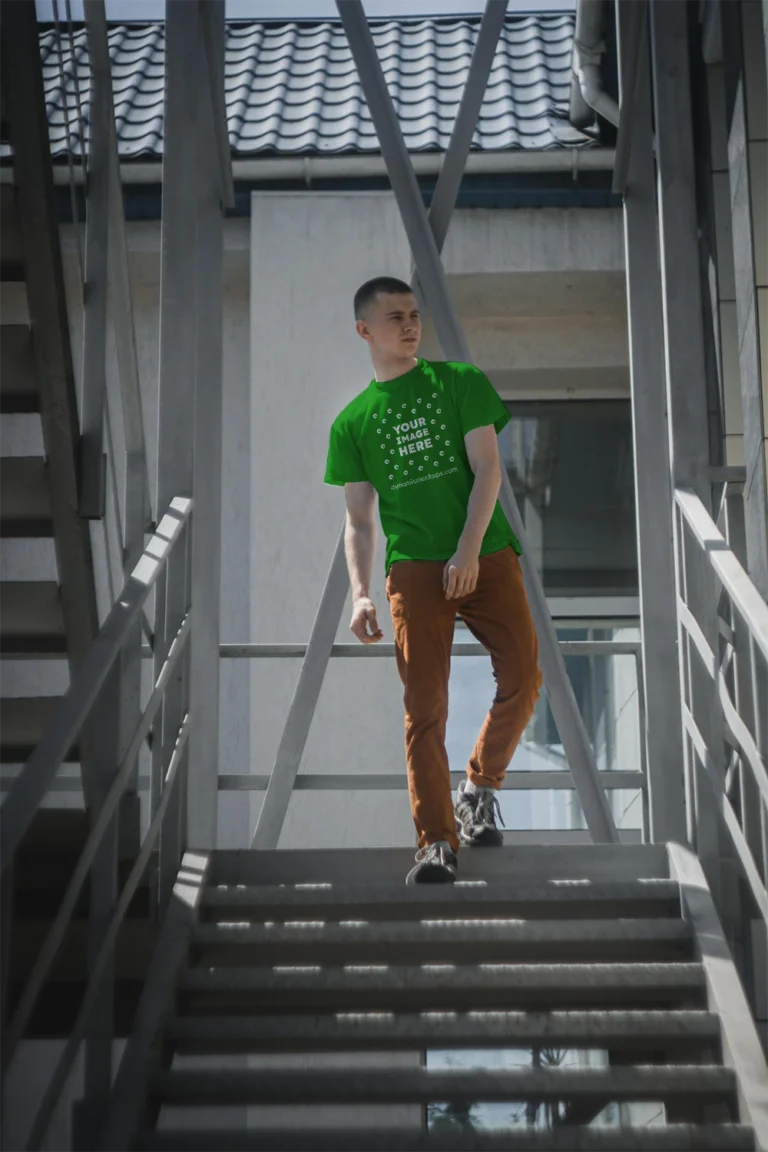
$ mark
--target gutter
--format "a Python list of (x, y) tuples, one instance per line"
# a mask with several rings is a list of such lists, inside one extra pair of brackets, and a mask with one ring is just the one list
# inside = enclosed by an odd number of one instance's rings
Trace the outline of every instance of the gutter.
[[(335, 157), (313, 156), (282, 158), (233, 158), (232, 163), (233, 179), (237, 182), (250, 182), (288, 180), (303, 180), (308, 187), (316, 180), (387, 177), (386, 165), (380, 155), (343, 154)], [(545, 150), (511, 150), (496, 152), (474, 152), (469, 154), (464, 171), (468, 175), (486, 174), (568, 172), (576, 179), (580, 171), (609, 171), (613, 169), (615, 152), (611, 149), (590, 146), (582, 148), (561, 148)], [(122, 163), (120, 167), (120, 177), (122, 185), (141, 184), (160, 184), (162, 180), (162, 161)], [(416, 176), (439, 175), (446, 153), (409, 153)], [(69, 167), (61, 163), (53, 163), (53, 173), (55, 185), (67, 185), (69, 181)], [(13, 182), (13, 167), (2, 167), (0, 171), (0, 184)], [(82, 168), (78, 165), (74, 169), (75, 183), (82, 184)]]
[(619, 108), (617, 102), (603, 90), (600, 65), (605, 46), (603, 40), (605, 9), (604, 0), (578, 0), (573, 50), (572, 70), (573, 74), (569, 118), (574, 127), (582, 128), (591, 124), (594, 118), (592, 112), (596, 112), (615, 126), (619, 126)]

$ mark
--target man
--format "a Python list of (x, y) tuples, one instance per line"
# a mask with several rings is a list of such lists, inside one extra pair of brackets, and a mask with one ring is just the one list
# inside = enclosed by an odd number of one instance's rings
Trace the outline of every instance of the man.
[[(501, 845), (502, 835), (496, 824), (497, 790), (537, 700), (541, 684), (536, 637), (523, 586), (519, 559), (520, 547), (498, 502), (501, 474), (496, 436), (510, 417), (485, 374), (469, 364), (427, 361), (417, 357), (422, 328), (418, 305), (408, 283), (383, 276), (363, 284), (353, 299), (357, 333), (368, 343), (375, 379), (336, 417), (331, 429), (325, 481), (345, 487), (347, 514), (345, 546), (353, 599), (352, 632), (366, 645), (382, 640), (375, 607), (369, 596), (376, 538), (375, 495), (386, 540), (387, 597), (393, 622), (397, 664), (404, 687), (406, 753), (410, 801), (420, 849), (406, 883), (453, 882), (456, 876), (458, 847)], [(453, 803), (445, 744), (450, 658), (457, 611), (471, 632), (490, 652), (497, 691)]]

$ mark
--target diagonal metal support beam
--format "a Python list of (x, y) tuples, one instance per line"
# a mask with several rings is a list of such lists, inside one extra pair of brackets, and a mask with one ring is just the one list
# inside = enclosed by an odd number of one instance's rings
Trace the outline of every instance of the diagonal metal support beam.
[[(395, 111), (360, 0), (337, 0), (337, 6), (352, 52), (404, 224), (426, 300), (443, 350), (450, 359), (470, 361), (469, 349), (449, 294), (445, 273)], [(618, 834), (599, 776), (595, 760), (558, 645), (556, 634), (539, 577), (527, 558), (527, 538), (508, 476), (504, 470), (500, 502), (523, 549), (522, 564), (524, 580), (540, 645), (540, 661), (549, 701), (574, 779), (588, 827), (595, 842), (618, 842)]]
[[(346, 524), (345, 516), (315, 624), (304, 659), (251, 846), (260, 850), (277, 847), (318, 700), (348, 588), (344, 540)], [(443, 162), (430, 209), (430, 220), (436, 243), (442, 248), (457, 195), (507, 8), (507, 0), (487, 0), (466, 84), (450, 143)]]
[(255, 849), (271, 849), (277, 846), (322, 685), (349, 586), (344, 543), (346, 524), (345, 517), (299, 676), (251, 846)]
[(429, 209), (428, 218), (438, 251), (442, 250), (481, 109), (507, 10), (507, 0), (487, 0), (459, 108), (448, 148), (445, 154)]
[[(469, 360), (469, 351), (449, 297), (439, 254), (445, 239), (506, 12), (506, 0), (487, 0), (460, 108), (435, 191), (428, 218), (360, 3), (347, 0), (338, 7), (360, 74), (409, 239), (424, 296), (432, 308), (442, 347), (457, 359)], [(346, 519), (342, 527), (252, 843), (254, 849), (276, 848), (316, 707), (348, 588), (344, 542)], [(574, 779), (593, 839), (614, 842), (619, 840), (605, 795), (598, 779), (596, 765), (565, 669), (541, 584), (523, 556), (523, 568), (541, 649), (541, 662), (552, 708), (571, 763)], [(505, 475), (506, 491), (502, 493), (502, 504), (514, 530), (525, 549), (525, 535), (509, 481)], [(364, 68), (359, 57), (360, 26), (369, 43), (363, 45)], [(546, 654), (540, 617), (552, 641)], [(531, 578), (538, 585), (538, 611), (531, 592)], [(384, 113), (373, 109), (378, 96), (383, 96)], [(369, 92), (371, 73), (378, 72), (377, 86)]]

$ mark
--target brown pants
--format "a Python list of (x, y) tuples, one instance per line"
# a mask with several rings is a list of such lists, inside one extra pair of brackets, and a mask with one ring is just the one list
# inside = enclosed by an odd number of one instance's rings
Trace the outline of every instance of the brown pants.
[(441, 839), (458, 848), (445, 737), (448, 708), (448, 686), (455, 619), (458, 610), (471, 633), (490, 653), (497, 691), (466, 769), (469, 779), (479, 786), (500, 789), (509, 762), (532, 713), (541, 687), (537, 640), (524, 589), (519, 559), (511, 547), (481, 557), (478, 582), (474, 592), (463, 598), (447, 600), (442, 585), (443, 561), (397, 561), (391, 566), (387, 582), (387, 594), (393, 622), (398, 670), (404, 685), (405, 739), (410, 803), (420, 847)]

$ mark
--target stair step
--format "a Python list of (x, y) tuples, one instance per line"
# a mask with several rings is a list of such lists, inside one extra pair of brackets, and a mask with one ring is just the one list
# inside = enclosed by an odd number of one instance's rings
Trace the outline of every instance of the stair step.
[(578, 964), (494, 965), (459, 968), (454, 966), (315, 968), (260, 969), (254, 968), (191, 968), (181, 974), (180, 987), (197, 1011), (223, 1011), (228, 1004), (232, 1011), (262, 1010), (266, 1013), (286, 1011), (338, 1012), (348, 1010), (460, 1010), (496, 1007), (548, 1008), (676, 1005), (680, 1007), (701, 1007), (706, 987), (702, 966), (694, 963), (650, 964)]
[(376, 1013), (343, 1015), (182, 1017), (171, 1020), (166, 1033), (181, 1053), (247, 1053), (345, 1051), (391, 1051), (464, 1048), (525, 1047), (534, 1045), (637, 1051), (652, 1049), (667, 1052), (705, 1048), (720, 1050), (720, 1031), (718, 1017), (706, 1011), (524, 1012), (492, 1012), (482, 1013), (424, 1013), (396, 1016)]
[[(54, 711), (61, 701), (61, 697), (42, 697), (0, 698), (0, 762), (14, 764), (25, 763), (42, 737), (52, 717)], [(75, 762), (79, 760), (79, 752), (76, 744), (67, 754), (64, 761)]]
[(397, 964), (409, 964), (431, 959), (434, 963), (474, 963), (481, 954), (484, 962), (661, 960), (691, 955), (691, 929), (685, 921), (669, 919), (594, 920), (433, 922), (264, 925), (225, 926), (205, 923), (196, 926), (193, 942), (201, 948), (203, 964), (236, 964), (265, 965), (299, 963), (307, 955), (317, 964), (376, 963), (394, 957)]
[(0, 414), (39, 412), (40, 402), (32, 351), (32, 340), (30, 327), (24, 323), (16, 325), (3, 323), (0, 327)]
[(45, 460), (41, 457), (8, 457), (0, 459), (0, 534), (6, 537), (39, 537), (53, 535), (50, 493)]
[(48, 655), (66, 653), (66, 641), (61, 600), (58, 584), (54, 581), (4, 581), (0, 587), (0, 650), (3, 655), (33, 654)]
[(502, 1070), (457, 1069), (434, 1071), (424, 1068), (388, 1068), (274, 1072), (263, 1069), (235, 1069), (155, 1072), (150, 1079), (150, 1093), (170, 1106), (317, 1104), (378, 1104), (442, 1102), (547, 1101), (642, 1101), (663, 1102), (706, 1098), (706, 1102), (734, 1099), (736, 1083), (732, 1069), (709, 1065), (643, 1065), (627, 1067), (593, 1068), (510, 1068)]
[(404, 885), (375, 887), (359, 886), (308, 887), (255, 886), (206, 888), (202, 896), (203, 912), (207, 919), (242, 920), (247, 915), (250, 921), (354, 920), (358, 921), (444, 919), (457, 920), (475, 917), (511, 919), (549, 919), (559, 915), (569, 919), (680, 917), (680, 894), (678, 882), (670, 880), (609, 882), (572, 884), (549, 881), (512, 884), (429, 886), (408, 888)]
[(244, 1152), (754, 1152), (755, 1138), (751, 1128), (737, 1124), (705, 1125), (674, 1124), (665, 1126), (637, 1127), (614, 1126), (561, 1128), (548, 1130), (525, 1127), (503, 1131), (431, 1131), (376, 1128), (364, 1130), (348, 1128), (305, 1131), (287, 1128), (240, 1131), (233, 1129), (216, 1130), (202, 1128), (182, 1130), (163, 1129), (144, 1137), (138, 1147), (157, 1152)]
[[(508, 845), (489, 851), (464, 850), (459, 855), (460, 880), (523, 885), (531, 882), (562, 881), (588, 881), (594, 884), (669, 877), (669, 864), (664, 844), (585, 844), (551, 845), (530, 844), (523, 846)], [(294, 849), (287, 851), (218, 850), (212, 855), (210, 885), (292, 885), (309, 881), (344, 886), (351, 883), (369, 888), (401, 884), (413, 864), (413, 848), (367, 848), (363, 849)]]

